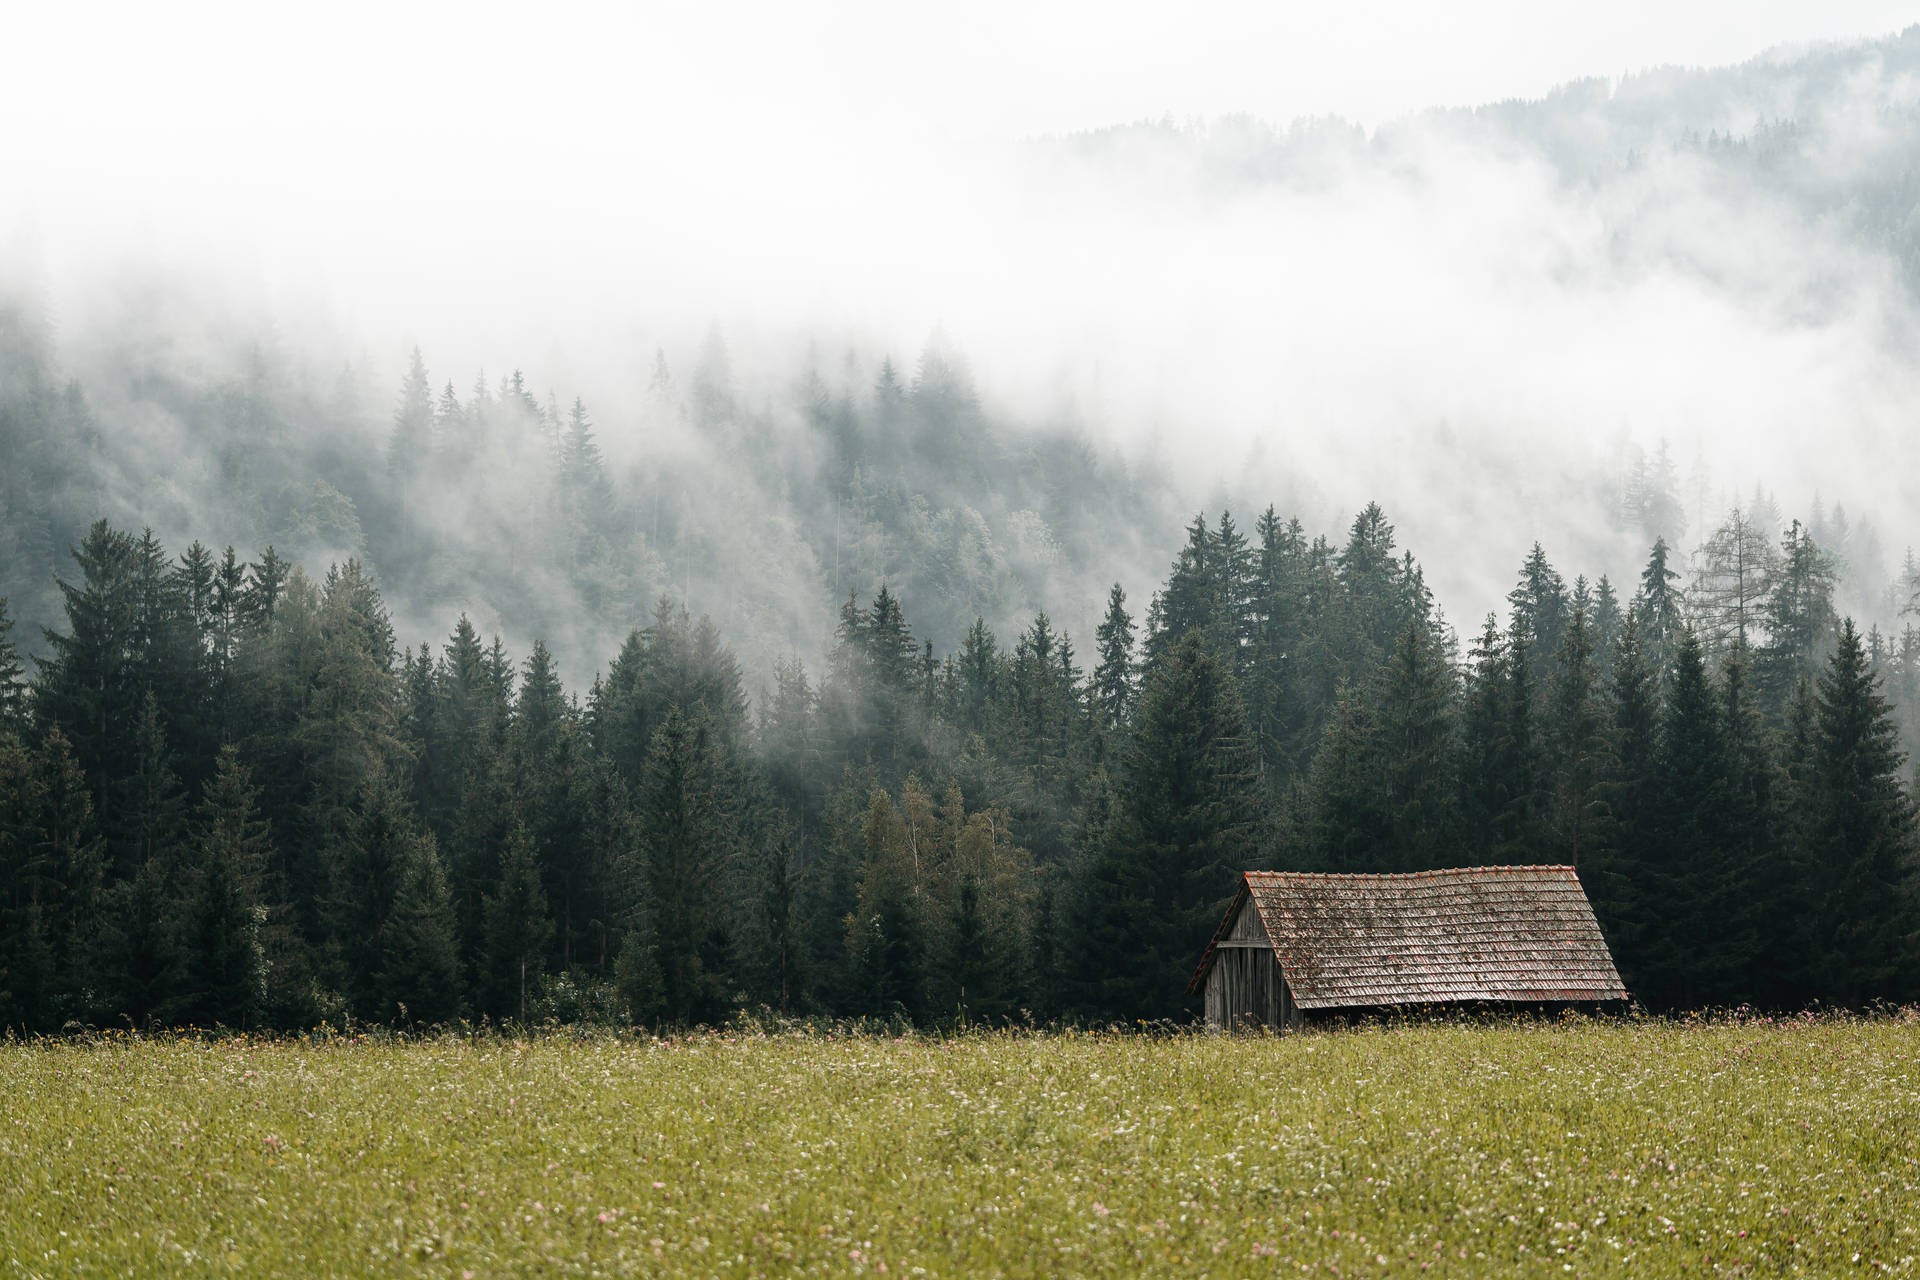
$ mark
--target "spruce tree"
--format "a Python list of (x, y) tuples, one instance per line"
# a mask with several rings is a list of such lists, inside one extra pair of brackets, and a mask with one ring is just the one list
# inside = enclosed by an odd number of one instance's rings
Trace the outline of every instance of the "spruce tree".
[(1702, 644), (1691, 631), (1684, 631), (1678, 645), (1668, 699), (1661, 718), (1655, 771), (1651, 857), (1637, 895), (1649, 907), (1649, 928), (1641, 950), (1640, 998), (1657, 1007), (1696, 1008), (1732, 1003), (1745, 997), (1743, 986), (1754, 947), (1744, 906), (1746, 891), (1730, 835), (1731, 767), (1721, 706), (1706, 670)]
[(1354, 678), (1364, 678), (1390, 652), (1404, 622), (1406, 596), (1399, 562), (1394, 555), (1395, 532), (1378, 503), (1370, 502), (1352, 521), (1347, 541), (1335, 559), (1343, 609), (1340, 671)]
[(1803, 857), (1817, 892), (1811, 911), (1811, 976), (1824, 1001), (1855, 1007), (1873, 999), (1910, 999), (1914, 977), (1913, 879), (1916, 844), (1914, 807), (1901, 782), (1904, 762), (1885, 699), (1851, 620), (1842, 622), (1834, 651), (1818, 683), (1807, 783), (1810, 799)]
[(110, 782), (125, 775), (127, 753), (118, 735), (119, 726), (132, 720), (145, 691), (136, 684), (135, 635), (139, 620), (135, 541), (102, 521), (96, 522), (72, 555), (80, 570), (80, 582), (58, 581), (67, 619), (66, 632), (46, 631), (48, 651), (37, 672), (35, 710), (42, 722), (58, 725), (97, 795), (105, 795)]
[(1096, 633), (1098, 661), (1093, 674), (1093, 700), (1102, 735), (1110, 735), (1122, 729), (1128, 722), (1135, 693), (1133, 673), (1134, 622), (1125, 607), (1125, 593), (1117, 581), (1109, 592), (1107, 612)]
[(1306, 776), (1295, 785), (1282, 814), (1287, 837), (1283, 842), (1293, 869), (1345, 873), (1387, 871), (1393, 860), (1392, 817), (1386, 806), (1384, 752), (1374, 707), (1363, 692), (1343, 682), (1336, 693), (1335, 705)]
[(1564, 579), (1548, 562), (1542, 546), (1536, 541), (1522, 567), (1517, 584), (1507, 597), (1512, 609), (1512, 627), (1521, 634), (1537, 663), (1545, 667), (1557, 659), (1560, 644), (1570, 618), (1572, 604)]
[(341, 836), (329, 846), (327, 924), (341, 986), (357, 1016), (378, 1020), (387, 1017), (393, 1003), (379, 984), (387, 949), (386, 932), (416, 833), (404, 796), (388, 777), (379, 774), (367, 784)]
[(433, 446), (434, 410), (431, 388), (421, 353), (417, 347), (412, 351), (408, 371), (402, 383), (387, 452), (388, 471), (398, 485), (400, 499), (404, 504), (410, 496), (410, 486), (427, 463)]
[(988, 731), (990, 710), (997, 700), (1002, 665), (995, 636), (977, 616), (963, 640), (957, 665), (960, 685), (959, 728), (966, 734), (983, 734)]
[(266, 1005), (269, 966), (260, 935), (268, 914), (259, 900), (258, 886), (265, 855), (266, 832), (255, 811), (256, 799), (246, 768), (231, 749), (225, 750), (197, 813), (199, 827), (181, 945), (181, 987), (168, 1016), (192, 1026), (250, 1027)]
[(1793, 522), (1783, 538), (1773, 590), (1766, 601), (1767, 642), (1758, 652), (1756, 677), (1762, 706), (1772, 716), (1781, 716), (1799, 683), (1818, 679), (1822, 662), (1831, 649), (1838, 622), (1833, 603), (1838, 571), (1833, 559), (1819, 548), (1798, 521)]
[(0, 595), (0, 738), (23, 733), (26, 725), (26, 706), (27, 684), (19, 655), (12, 637), (14, 623), (8, 612), (7, 598)]
[(1728, 764), (1728, 783), (1725, 831), (1736, 887), (1731, 916), (1721, 922), (1721, 931), (1744, 937), (1750, 961), (1737, 988), (1740, 998), (1779, 1009), (1792, 1001), (1792, 975), (1802, 967), (1798, 935), (1808, 893), (1798, 880), (1781, 834), (1784, 797), (1779, 793), (1783, 776), (1757, 702), (1746, 647), (1736, 645), (1723, 664), (1721, 686)]
[(761, 853), (755, 868), (753, 909), (756, 928), (750, 942), (758, 986), (763, 1002), (782, 1013), (792, 1012), (806, 991), (806, 971), (799, 897), (800, 867), (793, 828), (783, 814)]
[(1383, 871), (1411, 871), (1455, 863), (1460, 841), (1456, 763), (1456, 686), (1454, 674), (1427, 623), (1410, 619), (1379, 681), (1377, 716), (1380, 804), (1386, 827), (1386, 844), (1375, 860)]
[(1613, 585), (1604, 574), (1595, 586), (1593, 611), (1591, 617), (1597, 678), (1603, 683), (1611, 672), (1615, 645), (1625, 624), (1626, 616)]
[(1191, 631), (1197, 630), (1217, 642), (1216, 625), (1219, 619), (1220, 578), (1215, 537), (1209, 528), (1204, 513), (1199, 513), (1187, 530), (1187, 541), (1172, 566), (1165, 587), (1153, 598), (1147, 620), (1144, 666), (1150, 671)]
[(659, 1018), (665, 1007), (664, 980), (658, 960), (658, 945), (650, 914), (641, 907), (635, 907), (630, 913), (615, 960), (615, 992), (628, 1019), (635, 1025), (650, 1023)]
[(1606, 699), (1605, 758), (1598, 793), (1602, 808), (1596, 832), (1597, 853), (1579, 873), (1603, 930), (1620, 964), (1630, 992), (1638, 991), (1638, 955), (1653, 924), (1646, 914), (1657, 907), (1657, 899), (1642, 898), (1641, 890), (1651, 884), (1654, 788), (1658, 737), (1658, 706), (1655, 675), (1647, 663), (1640, 640), (1637, 612), (1630, 612), (1618, 641)]
[(873, 789), (859, 831), (861, 854), (855, 909), (848, 917), (846, 938), (855, 1010), (863, 1015), (914, 1018), (924, 1013), (926, 954), (926, 903), (914, 864), (916, 850), (900, 812), (883, 789)]
[(1195, 630), (1182, 639), (1153, 670), (1143, 693), (1112, 841), (1119, 865), (1120, 911), (1140, 926), (1130, 945), (1112, 954), (1131, 956), (1120, 996), (1127, 1012), (1144, 1017), (1174, 1016), (1187, 1008), (1183, 990), (1193, 962), (1194, 939), (1209, 935), (1241, 872), (1265, 862), (1267, 846), (1262, 801), (1249, 733), (1233, 678), (1203, 634)]
[(1633, 606), (1639, 623), (1640, 643), (1647, 665), (1654, 675), (1656, 689), (1664, 690), (1684, 626), (1683, 595), (1675, 585), (1681, 575), (1669, 565), (1670, 549), (1663, 537), (1655, 540)]
[(1258, 598), (1255, 605), (1257, 630), (1250, 677), (1242, 690), (1269, 790), (1275, 796), (1283, 794), (1300, 765), (1296, 752), (1306, 716), (1300, 676), (1308, 615), (1306, 581), (1307, 542), (1298, 519), (1282, 523), (1271, 505), (1259, 519)]
[(524, 827), (515, 825), (507, 841), (498, 886), (485, 902), (485, 934), (489, 1005), (496, 1016), (524, 1024), (545, 972), (545, 952), (554, 932), (531, 837)]
[(178, 864), (152, 860), (140, 866), (133, 878), (115, 885), (109, 892), (102, 932), (93, 944), (97, 977), (95, 1014), (98, 1021), (110, 1025), (123, 1023), (141, 1031), (150, 1029), (179, 1006), (183, 962)]
[(1060, 1002), (1070, 1009), (1094, 1017), (1119, 1017), (1127, 999), (1126, 973), (1108, 959), (1133, 943), (1145, 926), (1144, 905), (1135, 895), (1128, 868), (1123, 865), (1113, 838), (1117, 799), (1105, 765), (1097, 766), (1087, 785), (1070, 858), (1063, 916), (1070, 922), (1067, 937), (1071, 943), (1059, 964), (1065, 989)]
[(1213, 534), (1212, 556), (1216, 578), (1212, 618), (1209, 629), (1237, 682), (1244, 685), (1249, 678), (1258, 628), (1259, 581), (1255, 554), (1228, 511), (1223, 510)]
[(56, 1029), (55, 956), (44, 903), (50, 893), (37, 837), (39, 790), (33, 756), (15, 739), (0, 736), (0, 1029), (30, 1032)]
[(58, 727), (50, 728), (38, 751), (33, 752), (28, 786), (27, 855), (24, 861), (28, 894), (38, 908), (52, 962), (50, 1000), (41, 1007), (64, 1023), (87, 1013), (84, 985), (87, 948), (92, 944), (103, 915), (106, 856), (85, 777)]
[(1562, 858), (1578, 869), (1591, 853), (1599, 803), (1598, 792), (1605, 751), (1602, 714), (1598, 701), (1593, 639), (1584, 609), (1575, 607), (1565, 630), (1547, 700), (1547, 720), (1544, 729), (1551, 798), (1550, 829), (1554, 838), (1554, 860)]
[(429, 833), (409, 840), (395, 898), (381, 939), (381, 957), (377, 985), (393, 1016), (403, 1023), (435, 1025), (452, 1022), (461, 1012), (461, 975), (452, 898), (433, 838)]
[(117, 821), (111, 848), (114, 873), (117, 879), (131, 879), (143, 866), (157, 861), (169, 868), (177, 855), (184, 832), (186, 802), (175, 775), (157, 698), (149, 691), (141, 703), (139, 715), (131, 728), (134, 744), (132, 773), (118, 784)]
[(720, 890), (725, 868), (719, 813), (716, 804), (712, 749), (703, 717), (687, 718), (676, 708), (670, 711), (653, 738), (636, 804), (636, 820), (647, 859), (647, 877), (667, 1017), (682, 1024), (720, 1016), (730, 989), (726, 972), (728, 944), (724, 924), (725, 901)]
[(1538, 862), (1545, 835), (1542, 830), (1543, 783), (1534, 713), (1534, 685), (1526, 636), (1519, 627), (1503, 635), (1494, 616), (1489, 615), (1471, 656), (1475, 667), (1462, 718), (1462, 815), (1465, 854), (1472, 863), (1487, 864)]

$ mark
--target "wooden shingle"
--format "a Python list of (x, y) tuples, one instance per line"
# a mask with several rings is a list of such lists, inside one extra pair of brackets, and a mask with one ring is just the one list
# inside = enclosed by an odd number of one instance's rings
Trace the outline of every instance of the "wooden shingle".
[(1337, 874), (1249, 872), (1188, 989), (1201, 991), (1221, 941), (1245, 905), (1257, 912), (1294, 1005), (1303, 1010), (1484, 1001), (1535, 1002), (1624, 1000), (1626, 992), (1574, 868), (1564, 866), (1472, 867), (1405, 874)]

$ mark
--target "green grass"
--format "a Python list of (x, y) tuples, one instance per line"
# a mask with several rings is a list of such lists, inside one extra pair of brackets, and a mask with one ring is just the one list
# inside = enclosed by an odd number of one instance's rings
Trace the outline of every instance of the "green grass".
[(1269, 1039), (971, 1036), (962, 1039), (724, 1035), (679, 1040), (330, 1042), (104, 1040), (0, 1047), (0, 1273), (31, 1275), (197, 1273), (291, 1274), (1031, 1275), (1211, 1274), (1680, 1275), (1910, 1269), (1919, 1250), (1920, 1025), (1884, 1020), (1702, 1026), (1576, 1022), (1502, 1027), (1435, 1025)]

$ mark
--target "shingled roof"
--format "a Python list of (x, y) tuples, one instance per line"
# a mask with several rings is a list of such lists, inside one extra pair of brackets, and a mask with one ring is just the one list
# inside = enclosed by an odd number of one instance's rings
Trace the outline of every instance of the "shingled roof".
[(1570, 866), (1506, 866), (1440, 870), (1406, 874), (1335, 874), (1251, 871), (1204, 954), (1188, 992), (1201, 990), (1220, 941), (1249, 897), (1257, 912), (1296, 1005), (1304, 1009), (1485, 1001), (1594, 1001), (1626, 998), (1626, 993), (1580, 882)]

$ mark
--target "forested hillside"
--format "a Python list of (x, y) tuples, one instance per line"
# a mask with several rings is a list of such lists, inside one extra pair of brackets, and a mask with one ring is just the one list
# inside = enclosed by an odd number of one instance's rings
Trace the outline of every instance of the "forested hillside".
[(65, 619), (31, 683), (7, 644), (0, 760), (0, 1022), (17, 1027), (166, 1022), (293, 1027), (346, 1019), (436, 1023), (463, 1017), (713, 1021), (742, 1006), (914, 1019), (1184, 1016), (1183, 983), (1240, 869), (1408, 870), (1466, 863), (1571, 862), (1581, 870), (1632, 991), (1655, 1008), (1907, 999), (1916, 993), (1915, 818), (1895, 721), (1916, 707), (1920, 628), (1891, 650), (1833, 615), (1831, 562), (1796, 521), (1773, 543), (1740, 518), (1727, 529), (1767, 571), (1746, 593), (1684, 595), (1661, 542), (1636, 584), (1564, 579), (1537, 545), (1523, 560), (1506, 620), (1490, 617), (1465, 654), (1437, 619), (1420, 567), (1372, 505), (1335, 542), (1267, 510), (1246, 530), (1229, 514), (1195, 519), (1163, 585), (1143, 611), (1116, 586), (1095, 637), (1077, 648), (1040, 613), (1014, 635), (975, 623), (953, 650), (920, 639), (894, 591), (847, 597), (825, 669), (779, 662), (760, 701), (719, 628), (665, 597), (586, 690), (564, 688), (544, 645), (513, 654), (460, 617), (443, 645), (400, 645), (377, 588), (355, 560), (313, 577), (268, 550), (252, 561), (94, 525), (61, 583)]
[[(0, 1027), (441, 1023), (463, 1019), (713, 1022), (742, 1007), (913, 1020), (1185, 1017), (1184, 983), (1241, 869), (1394, 871), (1466, 864), (1573, 863), (1637, 997), (1656, 1009), (1920, 999), (1913, 748), (1920, 745), (1920, 564), (1908, 553), (1920, 115), (1920, 27), (1895, 38), (1566, 86), (1542, 100), (1427, 113), (1368, 132), (1338, 121), (1146, 123), (1023, 144), (1014, 179), (907, 230), (974, 324), (983, 374), (943, 329), (905, 349), (792, 301), (730, 334), (707, 299), (651, 303), (607, 245), (605, 297), (558, 277), (527, 296), (572, 298), (530, 365), (475, 369), (459, 337), (377, 346), (188, 270), (145, 265), (62, 287), (26, 251), (0, 250)], [(844, 294), (906, 307), (922, 277), (826, 252)]]
[(921, 601), (922, 626), (954, 643), (977, 616), (1006, 627), (1041, 606), (1095, 619), (1104, 593), (1087, 587), (1141, 561), (1145, 544), (1179, 528), (1168, 484), (1093, 446), (1082, 423), (1009, 422), (982, 405), (963, 358), (935, 337), (909, 366), (852, 351), (737, 378), (717, 332), (680, 375), (655, 351), (642, 364), (644, 382), (605, 432), (586, 403), (536, 386), (521, 373), (435, 381), (416, 350), (398, 391), (368, 388), (353, 369), (320, 376), (309, 353), (289, 350), (257, 316), (196, 309), (204, 302), (177, 281), (134, 296), (101, 334), (58, 345), (41, 298), (0, 294), (0, 579), (35, 653), (40, 629), (59, 617), (52, 577), (96, 517), (219, 545), (274, 546), (287, 558), (319, 566), (353, 557), (370, 569), (408, 630), (423, 637), (463, 610), (524, 644), (539, 636), (583, 680), (662, 593), (703, 602), (762, 673), (787, 652), (819, 653), (832, 636), (834, 596), (887, 583)]

